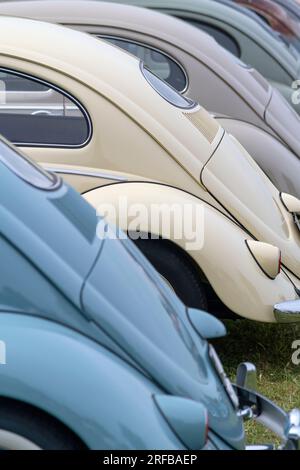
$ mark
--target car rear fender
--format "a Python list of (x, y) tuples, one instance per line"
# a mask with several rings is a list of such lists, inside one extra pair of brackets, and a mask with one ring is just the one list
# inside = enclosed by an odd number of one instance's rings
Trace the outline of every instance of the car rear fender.
[(91, 449), (182, 449), (183, 447), (159, 412), (153, 400), (153, 394), (162, 393), (160, 389), (133, 367), (100, 345), (75, 331), (53, 322), (23, 314), (3, 313), (0, 318), (1, 343), (6, 349), (6, 364), (0, 363), (0, 396), (19, 401), (33, 406), (57, 419), (73, 432)]
[(298, 156), (294, 153), (276, 137), (271, 132), (269, 133), (258, 127), (248, 123), (230, 118), (222, 117), (224, 118), (217, 118), (222, 127), (229, 133), (233, 135), (245, 148), (251, 156), (279, 190), (279, 191), (288, 193), (300, 198), (300, 187), (299, 183), (300, 163)]
[[(234, 312), (250, 319), (270, 322), (274, 322), (273, 307), (280, 299), (293, 299), (297, 298), (293, 285), (282, 271), (274, 280), (269, 279), (254, 260), (244, 241), (252, 237), (229, 218), (202, 200), (190, 194), (176, 188), (157, 183), (139, 182), (129, 182), (109, 185), (90, 191), (84, 194), (85, 199), (97, 209), (99, 215), (105, 215), (111, 223), (119, 226), (125, 231), (138, 232), (168, 239), (187, 252), (200, 268), (205, 275), (215, 292), (224, 304)], [(154, 222), (150, 216), (152, 211), (156, 213), (158, 207), (160, 216)]]

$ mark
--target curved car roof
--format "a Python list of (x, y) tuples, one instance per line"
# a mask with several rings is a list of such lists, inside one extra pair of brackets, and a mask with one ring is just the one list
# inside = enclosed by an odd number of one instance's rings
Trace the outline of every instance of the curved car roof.
[(58, 22), (68, 25), (103, 26), (118, 27), (118, 36), (121, 29), (128, 30), (161, 39), (167, 43), (176, 44), (176, 47), (193, 56), (210, 68), (233, 88), (240, 95), (263, 114), (265, 107), (270, 99), (271, 87), (267, 90), (257, 85), (257, 81), (247, 68), (243, 67), (238, 60), (224, 49), (208, 34), (173, 17), (133, 6), (91, 1), (61, 1), (57, 2), (49, 1), (24, 1), (20, 2), (10, 2), (0, 3), (0, 13), (6, 13), (20, 15), (26, 17), (32, 17), (51, 22)]
[(294, 0), (274, 0), (275, 2), (276, 3), (283, 6), (292, 16), (293, 17), (297, 19), (300, 19), (300, 5)]
[(286, 36), (293, 35), (299, 36), (299, 25), (291, 16), (281, 5), (276, 3), (272, 0), (234, 0), (234, 5), (238, 4), (244, 6), (248, 9), (254, 8), (252, 9), (258, 13), (262, 15), (267, 14), (270, 20), (266, 19), (266, 21), (271, 23), (273, 19), (273, 22), (271, 26), (274, 30)]
[[(15, 69), (19, 72), (36, 75), (43, 80), (49, 80), (49, 70), (60, 72), (55, 83), (55, 78), (50, 79), (52, 84), (63, 87), (65, 92), (69, 92), (77, 98), (76, 89), (80, 85), (92, 91), (114, 105), (138, 126), (145, 130), (147, 134), (156, 140), (170, 152), (174, 152), (177, 159), (187, 161), (185, 156), (187, 151), (197, 155), (199, 144), (202, 148), (201, 159), (196, 158), (189, 162), (189, 167), (192, 174), (198, 174), (201, 166), (201, 161), (208, 161), (224, 131), (214, 123), (218, 129), (213, 143), (207, 140), (204, 134), (198, 133), (198, 139), (186, 139), (187, 132), (194, 132), (189, 120), (185, 118), (184, 110), (188, 110), (190, 105), (178, 107), (172, 104), (150, 85), (141, 69), (140, 62), (136, 57), (109, 43), (73, 29), (50, 23), (22, 18), (1, 16), (0, 21), (0, 65)], [(64, 86), (63, 76), (75, 82), (71, 90)], [(81, 90), (81, 101), (84, 107), (84, 90)], [(93, 112), (90, 101), (88, 112)], [(182, 101), (186, 100), (180, 95)]]
[[(0, 235), (21, 252), (55, 285), (70, 299), (78, 306), (80, 305), (80, 293), (82, 284), (100, 249), (102, 241), (96, 237), (96, 229), (98, 221), (94, 210), (81, 198), (77, 192), (57, 178), (44, 170), (0, 136)], [(76, 206), (76, 218), (73, 217), (71, 208)], [(47, 313), (46, 298), (43, 313)], [(2, 291), (1, 301), (7, 297)], [(69, 240), (73, 240), (71, 250)], [(24, 287), (27, 283), (24, 278)]]
[(251, 16), (235, 8), (219, 2), (210, 0), (185, 0), (184, 2), (180, 0), (107, 0), (114, 3), (128, 3), (134, 5), (141, 6), (157, 10), (171, 10), (179, 14), (189, 12), (192, 14), (203, 14), (210, 17), (227, 24), (239, 30), (244, 34), (250, 37), (264, 48), (272, 56), (281, 63), (284, 67), (293, 77), (297, 77), (298, 67), (298, 59), (290, 51), (288, 46), (266, 25), (264, 26), (258, 21)]
[(245, 7), (240, 4), (235, 2), (235, 0), (213, 0), (232, 8), (253, 19), (259, 23), (263, 28), (267, 30), (270, 34), (274, 35), (274, 33), (272, 30), (264, 20), (253, 11)]
[[(101, 88), (106, 90), (116, 88), (120, 90), (126, 86), (119, 72), (122, 67), (128, 72), (133, 68), (137, 71), (139, 67), (138, 61), (135, 57), (125, 53), (120, 49), (104, 41), (98, 40), (89, 35), (58, 25), (31, 19), (19, 18), (7, 16), (0, 16), (0, 50), (1, 56), (10, 56), (18, 58), (23, 58), (28, 61), (56, 69), (65, 74), (80, 80), (101, 92)], [(92, 60), (101, 56), (101, 61)], [(21, 63), (18, 69), (22, 71)]]

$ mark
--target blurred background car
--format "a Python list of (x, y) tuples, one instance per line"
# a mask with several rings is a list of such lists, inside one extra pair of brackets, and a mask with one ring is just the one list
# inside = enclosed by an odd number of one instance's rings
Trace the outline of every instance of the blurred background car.
[[(280, 194), (238, 141), (224, 130), (198, 103), (182, 95), (156, 76), (137, 58), (106, 42), (62, 26), (22, 18), (0, 17), (0, 71), (18, 84), (20, 102), (13, 107), (6, 100), (5, 88), (2, 94), (4, 112), (0, 117), (0, 128), (4, 135), (35, 159), (65, 178), (97, 209), (103, 201), (109, 201), (108, 219), (133, 235), (141, 232), (147, 236), (137, 239), (138, 245), (187, 306), (207, 307), (217, 315), (231, 315), (235, 313), (248, 318), (269, 322), (296, 321), (300, 319), (299, 286), (299, 199), (287, 194)], [(52, 90), (58, 104), (54, 113), (44, 113), (37, 103), (32, 110), (32, 95), (27, 96), (28, 80)], [(137, 204), (144, 209), (139, 217), (132, 219), (132, 211)], [(65, 111), (66, 99), (74, 109), (71, 115)], [(292, 302), (294, 315), (290, 315), (290, 305), (281, 305), (284, 300)], [(15, 29), (23, 37), (22, 44), (15, 34)], [(122, 198), (126, 199), (125, 214), (121, 203)], [(155, 218), (151, 216), (153, 204), (157, 212)], [(31, 112), (22, 112), (27, 105)], [(179, 216), (173, 206), (181, 211)]]
[[(273, 31), (279, 33), (282, 38), (290, 44), (293, 44), (299, 52), (300, 48), (300, 27), (298, 19), (294, 19), (288, 12), (286, 9), (272, 0), (231, 0), (231, 3), (243, 6), (252, 11), (271, 27)], [(215, 0), (223, 2), (225, 0)]]
[(292, 18), (299, 21), (300, 19), (300, 5), (298, 1), (299, 0), (274, 0), (274, 2), (280, 5), (290, 14)]
[(263, 21), (257, 21), (257, 15), (247, 14), (226, 4), (208, 0), (191, 0), (184, 2), (177, 0), (108, 0), (117, 3), (127, 3), (155, 9), (182, 19), (212, 35), (220, 44), (245, 63), (255, 68), (277, 88), (295, 109), (299, 113), (299, 107), (295, 105), (291, 98), (293, 93), (292, 84), (299, 78), (300, 56), (296, 48), (284, 40)]
[[(295, 409), (288, 414), (257, 392), (255, 367), (247, 362), (238, 367), (237, 384), (234, 389), (227, 377), (216, 351), (206, 340), (226, 334), (223, 324), (207, 313), (186, 308), (130, 240), (110, 237), (114, 233), (103, 218), (98, 219), (94, 210), (82, 197), (55, 175), (45, 171), (0, 138), (0, 309), (1, 343), (7, 345), (8, 362), (0, 368), (0, 450), (58, 450), (113, 449), (190, 450), (245, 449), (245, 430), (242, 418), (250, 418), (275, 431), (284, 449), (298, 449), (300, 440), (300, 431), (294, 429), (300, 420), (300, 411)], [(263, 450), (274, 447), (260, 446)]]
[[(0, 13), (16, 15), (62, 24), (89, 33), (95, 37), (104, 39), (138, 57), (152, 72), (175, 88), (182, 94), (197, 101), (216, 116), (221, 125), (241, 143), (280, 191), (289, 193), (300, 198), (300, 144), (299, 140), (300, 128), (299, 117), (278, 93), (256, 70), (246, 65), (219, 45), (210, 35), (175, 18), (150, 10), (127, 5), (118, 5), (104, 2), (74, 1), (25, 1), (25, 2), (0, 3)], [(55, 99), (54, 92), (39, 84), (35, 94), (30, 96), (29, 92), (33, 82), (23, 81), (23, 88), (27, 86), (26, 101), (31, 99), (32, 105), (38, 103), (41, 108), (38, 112), (55, 112), (52, 101)], [(2, 72), (2, 85), (6, 91), (6, 110), (9, 102), (13, 105), (20, 101), (20, 92), (14, 89), (17, 85), (17, 79)], [(64, 100), (65, 113), (77, 113), (73, 105), (61, 96), (58, 100)], [(284, 125), (288, 120), (289, 126)]]

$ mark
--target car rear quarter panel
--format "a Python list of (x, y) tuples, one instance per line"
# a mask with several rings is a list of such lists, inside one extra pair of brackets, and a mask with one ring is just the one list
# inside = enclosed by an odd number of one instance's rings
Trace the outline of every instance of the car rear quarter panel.
[[(194, 196), (188, 194), (181, 190), (158, 184), (130, 182), (110, 185), (89, 192), (84, 195), (85, 199), (97, 209), (103, 201), (110, 201), (118, 214), (120, 197), (126, 197), (128, 207), (137, 204), (142, 204), (146, 208), (147, 217), (138, 220), (138, 230), (149, 234), (149, 225), (148, 216), (151, 212), (151, 205), (158, 204), (166, 208), (176, 204), (182, 207), (188, 204), (201, 210), (203, 223), (199, 228), (203, 243), (202, 248), (189, 250), (188, 254), (194, 259), (206, 276), (216, 293), (226, 306), (239, 315), (258, 321), (274, 322), (273, 307), (279, 301), (298, 298), (292, 284), (284, 273), (280, 273), (275, 280), (269, 279), (261, 270), (253, 258), (246, 246), (245, 240), (252, 237), (218, 211)], [(183, 238), (171, 240), (185, 250), (191, 240)], [(152, 227), (153, 233), (169, 239), (169, 234), (162, 231), (162, 226)], [(122, 217), (122, 229), (126, 231), (128, 227), (129, 219)], [(180, 232), (179, 220), (170, 218), (171, 226), (177, 227)], [(133, 230), (132, 219), (129, 228)]]
[(89, 449), (184, 449), (160, 414), (153, 401), (152, 393), (162, 393), (156, 386), (134, 369), (104, 348), (72, 330), (54, 323), (24, 315), (2, 314), (0, 318), (1, 339), (6, 343), (7, 358), (6, 365), (0, 365), (0, 396), (15, 399), (32, 405), (58, 419), (82, 439)]
[(241, 121), (228, 118), (218, 118), (218, 120), (228, 133), (232, 134), (245, 148), (251, 156), (271, 180), (280, 192), (286, 192), (300, 198), (300, 159), (293, 153), (277, 138), (266, 132), (260, 128), (246, 122)]

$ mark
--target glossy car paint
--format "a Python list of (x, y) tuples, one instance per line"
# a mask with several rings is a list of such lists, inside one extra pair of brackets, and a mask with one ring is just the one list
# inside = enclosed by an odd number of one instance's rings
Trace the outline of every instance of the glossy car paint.
[[(130, 203), (142, 203), (147, 207), (154, 202), (170, 205), (177, 202), (182, 208), (186, 203), (205, 212), (204, 245), (202, 249), (189, 251), (188, 255), (196, 262), (223, 303), (234, 312), (246, 317), (262, 321), (274, 322), (273, 306), (281, 301), (297, 299), (297, 294), (289, 276), (293, 276), (293, 282), (299, 286), (299, 233), (292, 216), (284, 207), (277, 191), (238, 142), (223, 131), (204, 109), (198, 106), (185, 111), (170, 104), (151, 87), (143, 75), (139, 61), (115, 47), (73, 30), (36, 21), (12, 18), (0, 18), (0, 37), (6, 38), (0, 44), (0, 62), (1, 66), (40, 78), (65, 90), (85, 107), (93, 125), (93, 133), (87, 145), (77, 149), (26, 147), (26, 153), (60, 173), (96, 207), (104, 200), (116, 205), (120, 196), (126, 196)], [(281, 248), (284, 267), (275, 280), (269, 279), (254, 260), (245, 243), (248, 238), (270, 243)], [(17, 28), (25, 39), (21, 46), (12, 31)], [(174, 244), (184, 247), (188, 239), (175, 239)], [(143, 220), (142, 225), (149, 221)]]
[[(299, 78), (299, 70), (300, 64), (298, 51), (285, 43), (272, 29), (258, 21), (250, 15), (245, 14), (238, 10), (225, 4), (209, 0), (188, 0), (184, 2), (177, 0), (121, 0), (118, 2), (115, 0), (109, 0), (110, 2), (119, 3), (125, 3), (152, 8), (171, 15), (179, 17), (189, 22), (202, 22), (209, 26), (220, 30), (231, 37), (236, 43), (240, 51), (240, 58), (243, 62), (252, 66), (256, 69), (266, 78), (273, 83), (291, 104), (292, 83)], [(299, 107), (295, 106), (296, 111), (299, 111)]]
[(256, 13), (265, 20), (268, 25), (274, 30), (281, 34), (287, 41), (291, 43), (299, 50), (300, 48), (300, 27), (297, 21), (293, 19), (283, 7), (279, 5), (275, 2), (271, 0), (232, 0), (238, 4), (244, 6), (250, 9)]
[(300, 20), (300, 5), (298, 1), (296, 0), (274, 0), (275, 2), (276, 3), (282, 6), (294, 19), (299, 20)]
[[(146, 45), (164, 53), (175, 60), (185, 71), (187, 79), (184, 95), (192, 98), (214, 113), (222, 126), (239, 140), (280, 191), (291, 193), (300, 198), (300, 170), (299, 166), (300, 148), (299, 142), (300, 120), (283, 99), (273, 105), (273, 100), (278, 99), (276, 93), (263, 77), (253, 69), (245, 66), (223, 50), (211, 37), (202, 31), (167, 15), (161, 15), (153, 11), (127, 5), (118, 5), (102, 2), (63, 1), (57, 2), (41, 1), (27, 2), (0, 2), (0, 13), (16, 15), (62, 24), (87, 32), (96, 37), (119, 38)], [(290, 126), (282, 126), (281, 122), (289, 121)]]
[[(64, 184), (50, 191), (41, 190), (23, 180), (1, 162), (1, 198), (0, 239), (1, 250), (0, 317), (1, 340), (5, 342), (7, 349), (7, 364), (0, 368), (0, 398), (29, 404), (57, 419), (78, 436), (89, 449), (184, 449), (183, 443), (179, 441), (154, 403), (153, 395), (164, 394), (189, 398), (204, 405), (208, 411), (212, 443), (214, 430), (224, 442), (224, 448), (244, 448), (243, 424), (224, 389), (220, 378), (209, 360), (207, 342), (196, 333), (187, 317), (187, 310), (130, 240), (97, 239), (96, 228), (98, 223), (107, 224), (97, 219), (95, 212), (74, 190)], [(216, 320), (212, 318), (212, 328), (216, 329)], [(210, 319), (203, 313), (206, 323)]]

